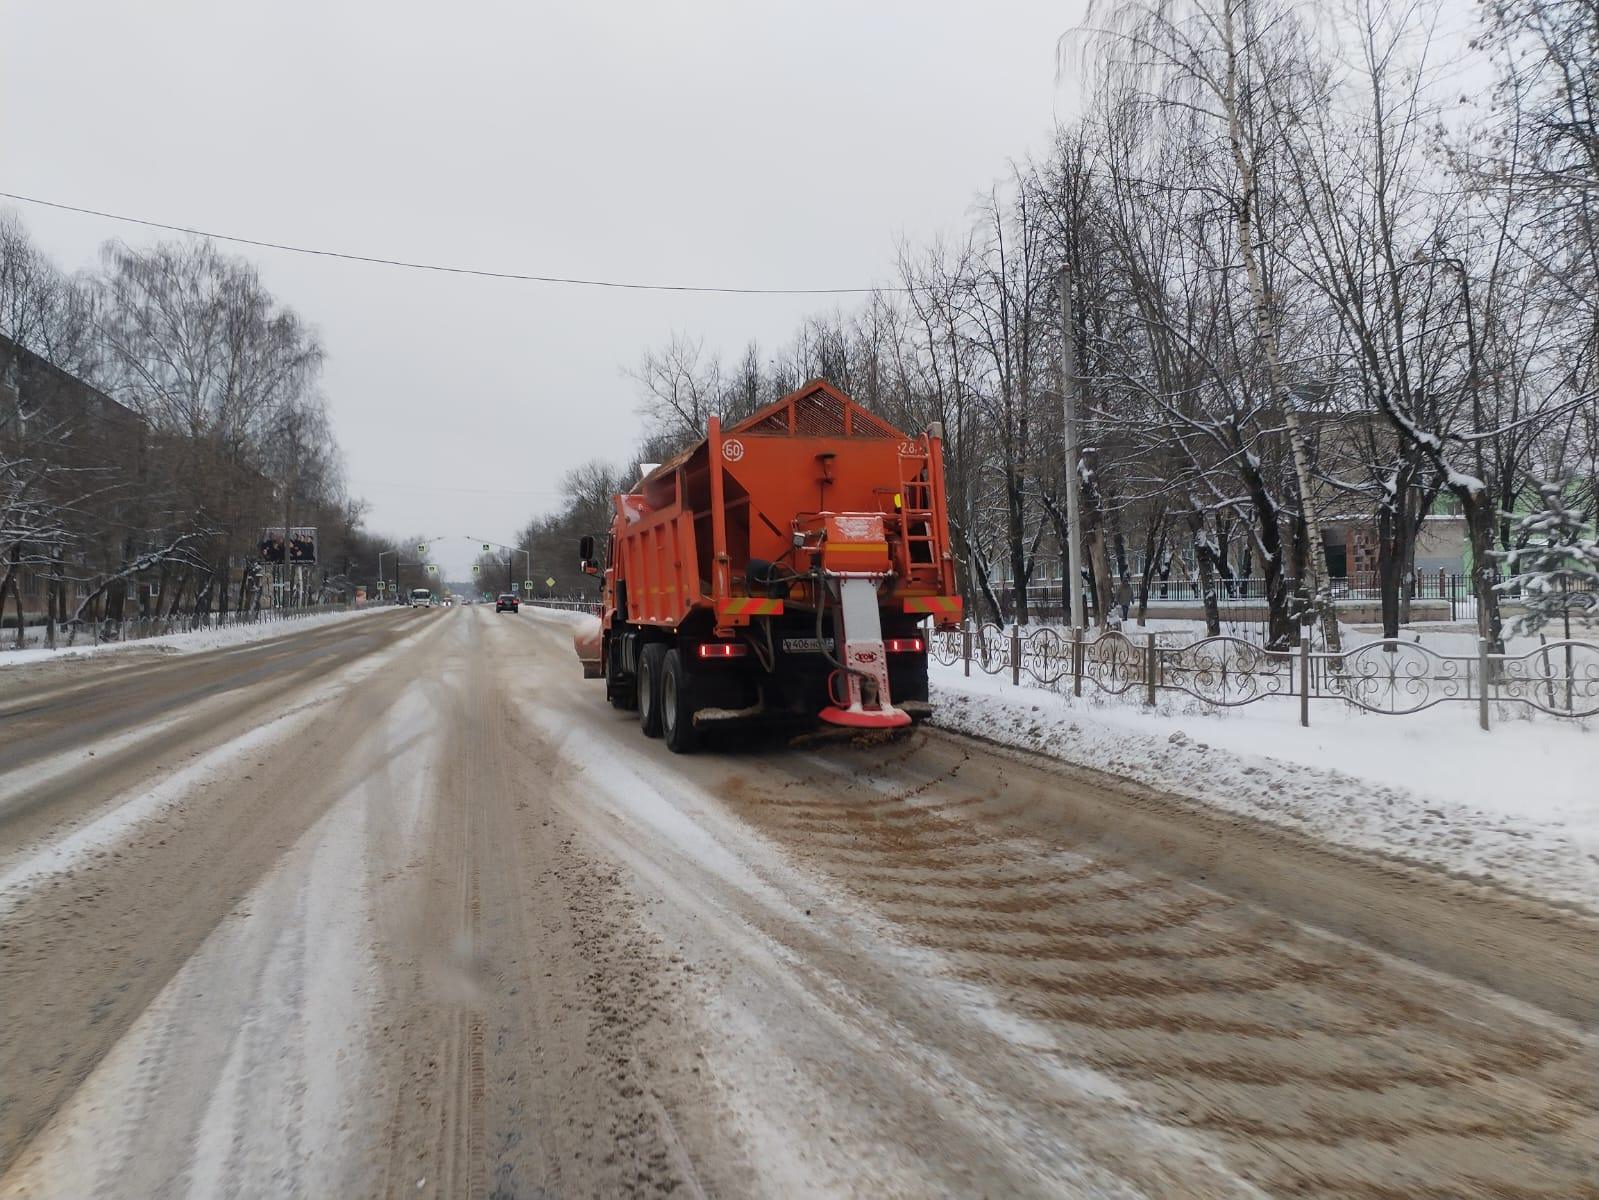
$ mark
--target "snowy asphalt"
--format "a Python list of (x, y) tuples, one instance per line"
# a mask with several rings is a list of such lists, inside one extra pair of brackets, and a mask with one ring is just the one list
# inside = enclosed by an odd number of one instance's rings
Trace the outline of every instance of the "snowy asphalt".
[(1598, 1126), (1593, 1015), (1599, 930), (1583, 915), (993, 746), (930, 731), (887, 745), (787, 745), (741, 738), (689, 759), (672, 756), (580, 677), (564, 624), (548, 614), (474, 609), (394, 612), (179, 659), (135, 653), (7, 670), (0, 684), (0, 1195), (1279, 1195), (1592, 1196)]

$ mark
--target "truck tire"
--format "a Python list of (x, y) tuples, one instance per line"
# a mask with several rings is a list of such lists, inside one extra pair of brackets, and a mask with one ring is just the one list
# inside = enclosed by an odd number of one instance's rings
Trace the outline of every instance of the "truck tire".
[(664, 643), (654, 642), (646, 645), (640, 650), (637, 679), (637, 696), (640, 727), (646, 737), (660, 737), (663, 731), (660, 712), (662, 670), (667, 648)]
[(622, 711), (632, 711), (638, 707), (638, 690), (636, 678), (628, 679), (621, 669), (622, 640), (618, 637), (613, 637), (608, 644), (607, 663), (607, 697), (614, 709)]
[(693, 720), (695, 710), (691, 682), (679, 651), (673, 648), (665, 656), (661, 677), (659, 710), (663, 736), (669, 749), (680, 754), (693, 752), (698, 743), (698, 733)]

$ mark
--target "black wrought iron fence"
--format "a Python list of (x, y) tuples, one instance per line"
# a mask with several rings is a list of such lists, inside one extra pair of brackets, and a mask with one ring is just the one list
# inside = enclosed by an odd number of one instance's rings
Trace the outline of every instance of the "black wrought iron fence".
[(1492, 654), (1480, 640), (1475, 654), (1449, 655), (1412, 641), (1381, 639), (1341, 651), (1313, 650), (1307, 638), (1297, 650), (1270, 650), (1244, 639), (1223, 636), (1185, 642), (1180, 636), (1151, 632), (1134, 639), (1113, 630), (1093, 637), (1046, 627), (1024, 629), (985, 624), (934, 633), (930, 652), (938, 663), (993, 675), (1009, 675), (1013, 684), (1070, 690), (1080, 697), (1086, 688), (1109, 695), (1135, 695), (1152, 705), (1160, 692), (1184, 694), (1214, 707), (1236, 707), (1272, 697), (1298, 698), (1301, 723), (1308, 725), (1312, 701), (1335, 701), (1381, 715), (1408, 715), (1448, 702), (1476, 703), (1481, 727), (1488, 728), (1493, 704), (1519, 705), (1558, 717), (1579, 718), (1599, 715), (1599, 644), (1576, 640), (1544, 641), (1538, 648), (1517, 654)]

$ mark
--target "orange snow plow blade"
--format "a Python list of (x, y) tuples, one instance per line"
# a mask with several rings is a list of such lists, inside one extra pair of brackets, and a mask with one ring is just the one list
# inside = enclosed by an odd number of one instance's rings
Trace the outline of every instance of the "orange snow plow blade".
[(601, 655), (602, 635), (602, 622), (598, 616), (584, 615), (574, 623), (573, 635), (574, 649), (583, 666), (584, 678), (601, 678), (604, 673)]

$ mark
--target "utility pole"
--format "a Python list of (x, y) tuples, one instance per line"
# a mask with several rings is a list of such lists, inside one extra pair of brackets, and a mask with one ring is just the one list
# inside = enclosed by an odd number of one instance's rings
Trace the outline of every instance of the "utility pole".
[(1058, 276), (1061, 310), (1061, 346), (1060, 379), (1062, 398), (1069, 544), (1066, 594), (1069, 598), (1070, 625), (1075, 629), (1085, 628), (1084, 598), (1082, 588), (1082, 530), (1078, 465), (1080, 455), (1077, 430), (1077, 368), (1069, 267), (1062, 265)]

